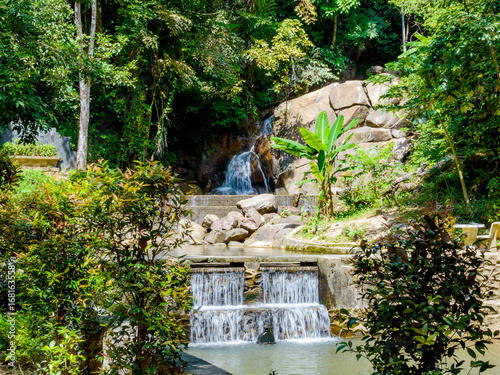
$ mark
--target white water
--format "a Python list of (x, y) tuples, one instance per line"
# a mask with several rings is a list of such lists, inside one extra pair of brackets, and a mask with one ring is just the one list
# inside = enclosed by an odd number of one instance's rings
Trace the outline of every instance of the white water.
[[(258, 169), (263, 178), (265, 186), (265, 193), (270, 191), (268, 178), (264, 174), (259, 157), (254, 151), (254, 145), (252, 145), (251, 149), (236, 155), (232, 158), (226, 170), (226, 174), (224, 182), (222, 186), (212, 190), (211, 194), (222, 195), (249, 195), (258, 194), (258, 192), (252, 185), (252, 159), (255, 158)], [(260, 132), (260, 136), (272, 134), (273, 133), (272, 122), (274, 118), (273, 114), (269, 119), (264, 120)]]
[[(256, 342), (258, 337), (264, 330), (266, 326), (271, 326), (276, 340), (303, 340), (320, 339), (329, 337), (329, 317), (325, 306), (318, 303), (318, 281), (317, 270), (312, 271), (305, 267), (303, 271), (288, 272), (284, 269), (262, 268), (262, 286), (263, 302), (246, 305), (242, 304), (244, 273), (235, 271), (233, 276), (223, 272), (211, 272), (207, 270), (200, 272), (193, 273), (191, 281), (195, 305), (199, 306), (195, 312), (191, 314), (191, 342), (198, 344), (213, 344), (245, 342)], [(239, 292), (234, 292), (237, 287), (241, 288)]]

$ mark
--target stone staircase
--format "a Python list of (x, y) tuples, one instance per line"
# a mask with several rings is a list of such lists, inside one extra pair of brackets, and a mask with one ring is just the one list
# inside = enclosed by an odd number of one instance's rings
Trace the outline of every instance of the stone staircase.
[[(215, 214), (220, 218), (226, 216), (231, 211), (240, 211), (236, 205), (238, 201), (253, 197), (253, 195), (193, 195), (187, 197), (188, 201), (186, 208), (190, 210), (191, 212), (188, 218), (200, 225), (206, 214)], [(294, 196), (290, 195), (275, 195), (277, 203), (278, 209), (288, 206), (295, 206), (294, 201)], [(303, 197), (299, 199), (298, 207), (308, 207), (308, 202), (315, 201), (315, 197)], [(310, 206), (314, 207), (314, 203), (311, 203)]]

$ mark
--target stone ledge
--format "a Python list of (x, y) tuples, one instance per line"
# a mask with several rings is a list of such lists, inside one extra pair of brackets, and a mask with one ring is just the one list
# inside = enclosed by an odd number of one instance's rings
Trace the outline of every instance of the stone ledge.
[(335, 254), (353, 254), (358, 247), (356, 244), (334, 243), (330, 243), (322, 244), (310, 241), (308, 241), (296, 238), (295, 235), (301, 230), (303, 226), (299, 226), (283, 237), (280, 247), (287, 250), (298, 251), (317, 251), (322, 253)]

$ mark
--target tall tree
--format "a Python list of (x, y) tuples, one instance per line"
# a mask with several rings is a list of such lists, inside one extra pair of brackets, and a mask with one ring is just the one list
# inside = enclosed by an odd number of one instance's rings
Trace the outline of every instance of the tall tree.
[[(87, 161), (88, 137), (88, 130), (90, 114), (90, 93), (91, 79), (80, 73), (79, 87), (80, 95), (79, 133), (77, 155), (77, 169), (86, 169)], [(80, 45), (80, 53), (91, 59), (94, 54), (94, 50), (96, 26), (97, 8), (96, 0), (92, 0), (88, 43), (85, 42), (84, 36), (82, 16), (82, 8), (81, 3), (75, 2), (74, 6), (75, 16), (75, 25), (77, 33), (77, 37)]]

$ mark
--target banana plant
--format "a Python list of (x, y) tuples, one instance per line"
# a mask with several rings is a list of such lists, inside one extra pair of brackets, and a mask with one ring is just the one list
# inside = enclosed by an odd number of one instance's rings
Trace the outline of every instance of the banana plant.
[(351, 123), (344, 127), (343, 124), (344, 120), (343, 116), (339, 116), (330, 127), (326, 112), (322, 110), (317, 119), (314, 133), (303, 127), (302, 126), (299, 130), (305, 142), (305, 144), (282, 138), (276, 137), (271, 137), (273, 148), (280, 149), (294, 156), (302, 158), (306, 158), (310, 160), (310, 172), (306, 173), (313, 176), (297, 183), (302, 184), (310, 182), (315, 182), (321, 186), (319, 198), (320, 209), (324, 215), (333, 215), (333, 195), (331, 189), (337, 180), (335, 174), (346, 169), (335, 165), (339, 154), (351, 148), (355, 147), (355, 144), (349, 142), (353, 135), (351, 134), (339, 143), (338, 140), (342, 135), (357, 124), (359, 119), (354, 119)]

